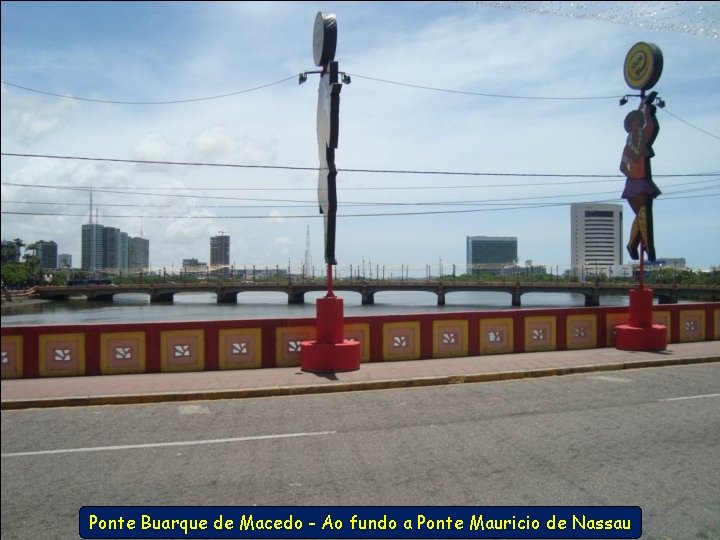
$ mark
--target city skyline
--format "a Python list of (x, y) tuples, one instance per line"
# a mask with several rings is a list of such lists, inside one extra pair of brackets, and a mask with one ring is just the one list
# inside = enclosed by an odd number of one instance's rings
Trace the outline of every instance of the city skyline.
[(660, 128), (651, 167), (663, 194), (655, 201), (655, 243), (658, 257), (683, 257), (692, 269), (720, 266), (720, 219), (716, 210), (720, 187), (720, 79), (719, 4), (709, 3), (654, 6), (639, 2), (597, 4), (591, 12), (560, 2), (543, 3), (545, 12), (530, 3), (453, 2), (320, 4), (241, 2), (127, 3), (3, 2), (2, 7), (2, 228), (5, 239), (52, 240), (77, 262), (80, 251), (79, 227), (88, 220), (85, 202), (91, 189), (101, 222), (152, 242), (151, 268), (179, 268), (184, 258), (206, 259), (208, 238), (223, 230), (232, 238), (231, 265), (302, 268), (309, 229), (313, 261), (323, 261), (323, 227), (317, 204), (316, 75), (300, 86), (297, 74), (313, 70), (312, 27), (317, 10), (335, 12), (339, 24), (336, 60), (353, 81), (344, 87), (339, 107), (337, 260), (341, 270), (366, 263), (410, 267), (423, 275), (426, 264), (465, 267), (464, 237), (471, 235), (518, 237), (519, 258), (552, 268), (570, 268), (570, 204), (579, 203), (626, 203), (620, 199), (624, 178), (618, 169), (625, 139), (623, 120), (638, 99), (619, 107), (618, 98), (633, 93), (623, 80), (622, 69), (627, 50), (641, 40), (657, 44), (664, 53), (664, 71), (656, 87), (667, 106), (657, 112)]

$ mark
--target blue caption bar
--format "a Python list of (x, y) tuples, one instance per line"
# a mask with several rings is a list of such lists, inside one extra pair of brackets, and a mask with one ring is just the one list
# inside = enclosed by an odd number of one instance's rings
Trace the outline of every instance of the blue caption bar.
[(84, 539), (154, 539), (158, 538), (233, 539), (440, 539), (636, 539), (642, 535), (642, 511), (640, 507), (620, 506), (450, 506), (358, 506), (205, 506), (195, 507), (173, 506), (87, 506), (81, 508), (79, 514), (79, 534)]

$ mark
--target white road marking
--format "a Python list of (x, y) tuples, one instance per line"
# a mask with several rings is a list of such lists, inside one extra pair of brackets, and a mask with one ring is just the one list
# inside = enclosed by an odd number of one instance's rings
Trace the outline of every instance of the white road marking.
[(594, 375), (592, 376), (588, 376), (587, 378), (600, 380), (612, 382), (620, 382), (624, 383), (633, 382), (633, 380), (631, 379), (612, 376)]
[(689, 396), (670, 398), (659, 399), (658, 401), (662, 402), (671, 401), (677, 401), (681, 400), (698, 399), (712, 397), (720, 397), (720, 392), (715, 394), (709, 394), (701, 395)]
[(181, 446), (228, 443), (300, 437), (315, 436), (335, 434), (337, 431), (323, 431), (319, 432), (306, 432), (230, 438), (190, 441), (180, 441), (160, 443), (150, 443), (142, 444), (76, 448), (22, 452), (2, 453), (0, 457), (4, 458), (9, 457), (31, 456), (57, 454), (89, 452), (121, 450)]
[(185, 405), (177, 407), (180, 414), (187, 415), (203, 414), (208, 415), (210, 414), (210, 410), (207, 406), (193, 405)]

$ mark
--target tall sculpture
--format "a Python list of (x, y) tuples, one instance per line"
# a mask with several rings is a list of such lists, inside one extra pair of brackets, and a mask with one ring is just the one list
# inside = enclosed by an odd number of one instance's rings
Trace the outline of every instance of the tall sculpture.
[(317, 117), (317, 133), (319, 160), (318, 195), (320, 210), (324, 217), (325, 245), (325, 260), (328, 265), (336, 265), (335, 250), (335, 240), (337, 201), (336, 188), (337, 169), (335, 163), (335, 150), (338, 145), (340, 92), (343, 84), (339, 80), (339, 71), (338, 62), (334, 61), (337, 39), (337, 25), (335, 15), (319, 12), (316, 17), (313, 36), (313, 50), (315, 64), (321, 68), (318, 92)]
[[(653, 201), (662, 191), (653, 183), (650, 160), (655, 155), (652, 146), (659, 131), (655, 103), (658, 92), (652, 92), (646, 96), (645, 91), (653, 87), (659, 79), (663, 66), (662, 53), (655, 45), (641, 42), (633, 46), (627, 54), (624, 67), (625, 80), (630, 87), (641, 91), (639, 108), (630, 112), (624, 120), (624, 126), (627, 136), (621, 159), (620, 169), (627, 178), (622, 197), (626, 199), (635, 215), (631, 229), (627, 249), (632, 259), (639, 260), (643, 249), (647, 255), (649, 261), (656, 260), (654, 241), (652, 208)], [(621, 101), (621, 105), (628, 101), (626, 96)]]
[[(344, 339), (343, 300), (335, 295), (332, 288), (333, 279), (332, 267), (337, 264), (335, 253), (337, 198), (336, 190), (337, 170), (335, 163), (335, 150), (338, 146), (340, 93), (343, 83), (351, 83), (348, 75), (339, 73), (338, 63), (334, 59), (337, 42), (337, 22), (334, 14), (319, 12), (316, 17), (313, 32), (313, 53), (315, 64), (322, 69), (311, 73), (320, 73), (317, 109), (317, 136), (319, 160), (318, 199), (320, 211), (324, 218), (325, 260), (327, 267), (327, 295), (316, 300), (316, 340), (302, 342), (300, 363), (302, 371), (321, 372), (350, 371), (359, 369), (361, 355), (360, 342)], [(301, 73), (300, 84), (307, 79), (307, 73)]]
[[(619, 168), (627, 178), (622, 197), (627, 199), (635, 215), (630, 232), (627, 248), (632, 259), (639, 261), (638, 287), (630, 290), (630, 302), (627, 324), (616, 325), (614, 329), (616, 348), (623, 350), (646, 351), (663, 350), (667, 345), (667, 327), (653, 322), (653, 290), (644, 287), (644, 254), (651, 261), (656, 260), (653, 232), (653, 220), (652, 207), (653, 201), (661, 192), (652, 180), (651, 159), (654, 155), (652, 147), (659, 130), (656, 114), (656, 104), (663, 108), (664, 102), (657, 97), (657, 92), (645, 93), (657, 83), (662, 72), (663, 60), (661, 50), (653, 44), (638, 42), (627, 53), (624, 65), (625, 82), (633, 89), (640, 91), (640, 103), (638, 109), (631, 111), (624, 120), (624, 126), (627, 136)], [(620, 105), (627, 103), (629, 95), (620, 99)]]

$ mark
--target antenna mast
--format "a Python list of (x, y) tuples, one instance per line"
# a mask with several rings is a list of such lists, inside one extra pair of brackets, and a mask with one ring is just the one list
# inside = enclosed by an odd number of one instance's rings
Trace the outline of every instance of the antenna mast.
[(311, 270), (312, 266), (311, 250), (310, 241), (310, 233), (309, 226), (308, 224), (306, 235), (306, 242), (304, 260), (304, 272), (306, 276)]
[(93, 220), (92, 221), (93, 211), (93, 190), (92, 185), (90, 190), (89, 207), (89, 223), (92, 224)]

